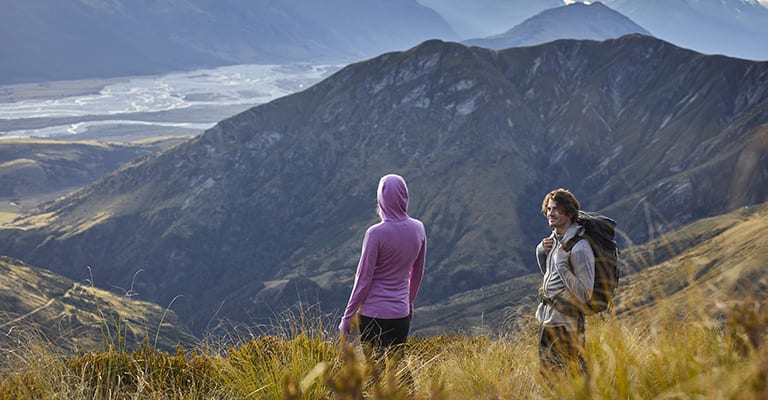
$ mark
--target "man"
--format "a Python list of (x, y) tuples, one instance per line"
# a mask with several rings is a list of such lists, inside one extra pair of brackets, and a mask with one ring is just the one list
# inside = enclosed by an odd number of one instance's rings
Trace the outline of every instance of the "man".
[(539, 290), (540, 303), (535, 314), (540, 323), (539, 352), (542, 371), (546, 373), (554, 371), (586, 373), (586, 366), (582, 353), (584, 349), (585, 317), (580, 307), (586, 304), (590, 297), (594, 286), (594, 254), (587, 240), (577, 240), (568, 253), (563, 245), (583, 233), (583, 227), (576, 222), (580, 205), (576, 198), (569, 190), (557, 189), (547, 194), (542, 203), (541, 210), (553, 230), (551, 235), (543, 239), (536, 248), (537, 260), (544, 279)]

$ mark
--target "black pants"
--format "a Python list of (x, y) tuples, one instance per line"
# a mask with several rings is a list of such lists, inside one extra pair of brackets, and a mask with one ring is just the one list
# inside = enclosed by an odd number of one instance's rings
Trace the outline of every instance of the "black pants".
[(584, 349), (585, 339), (585, 323), (583, 314), (579, 319), (578, 325), (576, 330), (567, 330), (565, 326), (561, 326), (547, 327), (541, 326), (540, 330), (539, 345), (539, 353), (542, 371), (544, 374), (555, 371), (566, 372), (577, 372), (586, 376), (586, 363), (582, 355)]
[(402, 356), (407, 339), (410, 327), (410, 317), (395, 319), (385, 319), (368, 317), (360, 315), (360, 323), (361, 341), (366, 352), (366, 355), (378, 358), (387, 353), (393, 353)]
[[(378, 376), (385, 368), (387, 359), (392, 360), (398, 365), (405, 355), (405, 349), (410, 327), (410, 317), (395, 319), (384, 319), (367, 317), (360, 315), (360, 322), (361, 340), (366, 357), (373, 361), (376, 369), (373, 376)], [(409, 369), (404, 367), (398, 374), (398, 379), (412, 394), (415, 388), (414, 380)]]

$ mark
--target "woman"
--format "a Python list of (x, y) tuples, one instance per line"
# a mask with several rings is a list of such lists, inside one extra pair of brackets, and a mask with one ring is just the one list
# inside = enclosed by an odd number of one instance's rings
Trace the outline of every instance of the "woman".
[(407, 338), (413, 313), (413, 303), (419, 288), (423, 275), (426, 253), (426, 234), (422, 222), (407, 215), (408, 191), (405, 180), (400, 176), (392, 174), (380, 178), (377, 193), (377, 212), (381, 221), (367, 229), (364, 237), (361, 255), (356, 274), (353, 289), (339, 327), (342, 334), (351, 334), (350, 321), (359, 311), (361, 340), (367, 350), (372, 348), (378, 356), (387, 350), (394, 347), (401, 349)]

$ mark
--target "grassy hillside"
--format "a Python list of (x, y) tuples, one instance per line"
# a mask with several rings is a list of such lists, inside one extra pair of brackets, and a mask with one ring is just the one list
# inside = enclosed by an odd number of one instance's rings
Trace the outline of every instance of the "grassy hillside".
[(107, 343), (133, 348), (145, 339), (158, 349), (174, 349), (176, 345), (190, 342), (190, 336), (174, 313), (155, 304), (138, 300), (138, 294), (127, 288), (124, 296), (96, 288), (87, 283), (92, 277), (83, 283), (78, 283), (43, 269), (35, 268), (15, 259), (0, 256), (0, 329), (4, 334), (0, 336), (0, 346), (7, 348), (34, 338), (39, 338), (65, 351), (77, 351), (99, 349)]
[(683, 303), (691, 291), (701, 291), (704, 304), (708, 309), (720, 307), (749, 294), (766, 292), (768, 288), (768, 277), (765, 269), (768, 258), (768, 239), (764, 233), (768, 225), (768, 205), (762, 204), (717, 217), (702, 219), (662, 237), (646, 245), (633, 248), (625, 252), (626, 268), (638, 272), (626, 278), (619, 297), (618, 312), (632, 311), (651, 306), (661, 298)]
[(478, 289), (468, 291), (457, 294), (437, 303), (417, 308), (415, 314), (419, 316), (414, 320), (412, 331), (419, 335), (433, 335), (451, 332), (462, 332), (466, 334), (492, 334), (502, 331), (520, 331), (528, 319), (532, 318), (532, 311), (536, 304), (536, 297), (537, 289), (541, 282), (541, 274), (529, 274), (522, 277), (504, 281)]
[(92, 183), (103, 176), (134, 160), (178, 143), (182, 138), (166, 137), (131, 144), (109, 143), (90, 141), (73, 142), (57, 140), (35, 139), (0, 139), (0, 224), (9, 222), (23, 211), (31, 209), (44, 202), (52, 200), (69, 192)]
[[(761, 234), (768, 224), (768, 203), (715, 218), (699, 221), (643, 247), (625, 250), (632, 263), (663, 247), (672, 249), (667, 260), (624, 277), (618, 314), (588, 317), (586, 352), (589, 374), (585, 379), (565, 376), (545, 377), (539, 373), (536, 343), (537, 324), (530, 316), (531, 308), (514, 319), (517, 329), (502, 334), (446, 335), (411, 338), (405, 359), (378, 369), (363, 357), (356, 342), (339, 341), (334, 329), (309, 313), (296, 315), (275, 336), (260, 336), (257, 332), (236, 331), (225, 340), (200, 342), (193, 351), (163, 352), (146, 343), (133, 349), (107, 342), (102, 350), (68, 355), (34, 336), (3, 344), (0, 353), (0, 392), (7, 398), (111, 399), (116, 398), (167, 399), (207, 398), (228, 399), (260, 398), (273, 399), (497, 399), (502, 398), (519, 399), (647, 399), (651, 398), (762, 399), (768, 396), (768, 302), (764, 262), (768, 247)], [(428, 310), (417, 310), (416, 319), (429, 314)]]
[[(310, 326), (304, 326), (283, 336), (244, 337), (240, 344), (230, 347), (207, 346), (190, 353), (180, 351), (174, 354), (156, 351), (146, 345), (132, 352), (113, 348), (64, 357), (51, 348), (28, 342), (4, 351), (0, 391), (10, 398), (110, 399), (115, 398), (166, 399), (208, 398), (227, 399), (361, 399), (491, 399), (508, 398), (545, 399), (566, 398), (575, 399), (722, 398), (761, 399), (768, 395), (768, 343), (765, 336), (768, 320), (766, 301), (761, 301), (758, 314), (747, 314), (735, 308), (728, 310), (728, 322), (710, 318), (695, 308), (683, 312), (673, 307), (660, 306), (653, 315), (623, 320), (613, 318), (590, 320), (586, 352), (590, 376), (586, 379), (561, 376), (550, 379), (539, 374), (536, 344), (536, 324), (529, 324), (521, 334), (506, 336), (438, 336), (410, 340), (406, 358), (399, 364), (390, 363), (384, 370), (375, 370), (354, 345), (345, 345)], [(756, 341), (742, 340), (746, 332), (757, 329), (761, 332)], [(412, 376), (411, 397), (402, 378)]]

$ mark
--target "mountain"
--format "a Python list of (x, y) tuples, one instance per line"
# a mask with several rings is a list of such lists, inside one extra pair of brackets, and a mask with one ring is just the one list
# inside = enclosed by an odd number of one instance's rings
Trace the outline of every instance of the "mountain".
[(627, 16), (650, 31), (655, 36), (679, 46), (707, 54), (719, 54), (754, 60), (768, 60), (768, 35), (768, 8), (756, 1), (748, 0), (604, 0), (605, 4)]
[(146, 339), (155, 348), (165, 351), (174, 351), (177, 344), (190, 344), (191, 336), (173, 312), (151, 303), (134, 298), (136, 293), (126, 293), (122, 296), (96, 288), (89, 284), (78, 283), (47, 270), (36, 268), (14, 259), (0, 256), (0, 324), (4, 334), (0, 336), (0, 344), (8, 344), (20, 339), (27, 343), (30, 337), (36, 337), (69, 351), (86, 351), (100, 349), (107, 345), (118, 345), (122, 344), (131, 349)]
[(321, 2), (310, 0), (76, 0), (69, 1), (49, 0), (24, 1), (0, 0), (0, 41), (5, 44), (0, 48), (0, 84), (153, 74), (229, 64), (346, 61), (372, 57), (383, 52), (409, 48), (427, 39), (438, 37), (451, 40), (457, 37), (445, 21), (432, 10), (411, 0), (330, 0)]
[(431, 306), (454, 295), (537, 271), (532, 248), (549, 231), (539, 210), (542, 196), (552, 188), (567, 187), (576, 192), (584, 209), (600, 211), (618, 220), (622, 245), (642, 244), (681, 225), (768, 200), (768, 64), (696, 53), (647, 36), (631, 35), (604, 41), (561, 40), (537, 46), (494, 50), (432, 40), (403, 52), (390, 53), (348, 66), (308, 89), (253, 108), (221, 122), (198, 137), (125, 168), (84, 189), (49, 204), (0, 231), (0, 252), (79, 280), (90, 269), (103, 287), (124, 286), (142, 269), (133, 286), (147, 299), (165, 305), (178, 296), (173, 308), (195, 333), (214, 330), (222, 318), (259, 325), (284, 309), (318, 302), (328, 312), (340, 311), (348, 297), (365, 228), (376, 221), (374, 205), (378, 177), (391, 172), (403, 174), (411, 189), (410, 214), (424, 220), (429, 238), (428, 268), (417, 306)]
[(527, 19), (547, 9), (563, 6), (563, 0), (476, 0), (472, 1), (458, 0), (418, 0), (419, 3), (431, 8), (441, 15), (451, 26), (461, 39), (466, 39), (490, 36), (504, 32)]
[(464, 41), (463, 44), (498, 49), (540, 44), (560, 39), (578, 39), (603, 40), (620, 37), (629, 34), (637, 34), (650, 35), (647, 31), (624, 16), (600, 3), (596, 2), (591, 4), (576, 3), (543, 11), (519, 24), (504, 33), (484, 38)]

